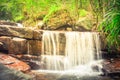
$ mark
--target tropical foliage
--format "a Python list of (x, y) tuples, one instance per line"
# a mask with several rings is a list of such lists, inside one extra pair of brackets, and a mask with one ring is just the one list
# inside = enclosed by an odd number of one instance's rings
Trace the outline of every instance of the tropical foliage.
[[(16, 21), (23, 18), (22, 11), (21, 9), (23, 5), (23, 1), (21, 0), (0, 0), (0, 19), (12, 20)], [(18, 5), (19, 5), (19, 6), (18, 7)]]
[(107, 5), (110, 5), (106, 8), (105, 12), (106, 10), (105, 15), (105, 16), (103, 20), (101, 25), (100, 25), (99, 29), (106, 34), (106, 39), (108, 43), (109, 48), (111, 46), (119, 47), (120, 45), (120, 1), (118, 0), (114, 0), (110, 1), (113, 3), (110, 4), (109, 0), (108, 0), (109, 4)]
[[(14, 21), (24, 20), (33, 19), (33, 17), (35, 22), (36, 18), (40, 16), (43, 17), (47, 14), (47, 16), (56, 10), (60, 8), (67, 8), (69, 12), (70, 10), (71, 14), (77, 16), (75, 15), (79, 16), (79, 10), (77, 9), (86, 8), (85, 6), (89, 5), (88, 2), (90, 0), (83, 1), (85, 0), (0, 0), (0, 17), (1, 15), (0, 19), (5, 19), (6, 21), (6, 19)], [(46, 11), (44, 12), (47, 12), (42, 15), (38, 15), (42, 12)], [(83, 5), (82, 3), (86, 4), (88, 5)]]

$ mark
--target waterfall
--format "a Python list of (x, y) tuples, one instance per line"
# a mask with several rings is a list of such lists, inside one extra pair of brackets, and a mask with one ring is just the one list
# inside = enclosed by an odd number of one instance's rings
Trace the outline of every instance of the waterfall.
[(101, 59), (100, 48), (100, 44), (99, 33), (95, 32), (70, 32), (54, 31), (45, 31), (43, 32), (42, 43), (42, 55), (41, 64), (43, 65), (42, 69), (48, 70), (63, 71), (73, 69), (81, 65), (86, 65)]

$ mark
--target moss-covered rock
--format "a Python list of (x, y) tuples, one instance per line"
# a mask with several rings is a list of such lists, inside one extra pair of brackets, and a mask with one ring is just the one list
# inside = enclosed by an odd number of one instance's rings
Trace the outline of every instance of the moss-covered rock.
[(45, 21), (46, 26), (42, 27), (44, 28), (42, 29), (53, 30), (66, 29), (67, 27), (71, 27), (71, 29), (74, 23), (74, 20), (71, 16), (69, 12), (70, 11), (68, 11), (65, 9), (61, 9), (59, 10), (58, 10), (54, 12), (47, 17)]
[(93, 27), (95, 24), (94, 23), (92, 14), (88, 13), (90, 14), (85, 15), (87, 16), (81, 17), (77, 20), (79, 21), (76, 21), (75, 28), (74, 26), (75, 30), (82, 31), (91, 31)]

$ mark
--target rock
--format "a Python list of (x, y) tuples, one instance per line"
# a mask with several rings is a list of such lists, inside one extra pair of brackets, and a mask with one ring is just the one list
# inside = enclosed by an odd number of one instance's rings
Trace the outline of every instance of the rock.
[(65, 9), (62, 9), (58, 10), (54, 12), (50, 15), (49, 14), (48, 20), (45, 21), (46, 26), (42, 29), (53, 30), (61, 30), (61, 28), (64, 29), (68, 27), (72, 27), (74, 24), (74, 19), (71, 17), (69, 12)]
[(2, 44), (4, 43), (0, 42), (0, 46), (4, 45)]
[(1, 41), (0, 43), (0, 50), (5, 50), (5, 47), (3, 43)]
[(5, 36), (19, 37), (23, 38), (32, 39), (33, 37), (33, 30), (22, 27), (12, 26), (0, 25), (0, 35)]
[(0, 63), (4, 64), (5, 66), (11, 69), (17, 70), (20, 71), (25, 72), (30, 70), (30, 66), (28, 65), (24, 62), (10, 56), (2, 53), (0, 53)]
[(40, 64), (41, 58), (40, 56), (27, 55), (23, 55), (19, 58), (22, 60), (28, 63), (32, 70), (36, 70), (41, 68), (41, 62)]
[(27, 40), (26, 39), (18, 38), (15, 38), (11, 39), (9, 47), (9, 53), (12, 54), (26, 54), (27, 52)]
[(91, 19), (93, 19), (91, 15), (88, 15), (86, 16), (78, 19), (80, 20), (76, 21), (75, 27), (74, 30), (81, 31), (91, 31), (93, 27), (93, 20)]
[(34, 30), (33, 33), (33, 39), (41, 40), (42, 38), (43, 31), (39, 30)]
[(2, 20), (0, 20), (0, 25), (6, 25), (17, 26), (17, 24), (13, 22)]
[(105, 74), (107, 75), (111, 75), (112, 73), (112, 75), (116, 74), (114, 75), (119, 74), (120, 74), (120, 59), (107, 59), (109, 60), (105, 60), (103, 63), (103, 69)]
[(42, 42), (37, 40), (29, 40), (28, 43), (29, 44), (28, 47), (28, 54), (35, 55), (41, 55), (42, 49)]
[(0, 48), (4, 45), (2, 44), (4, 43), (0, 42)]
[(30, 39), (33, 40), (31, 39), (40, 40), (41, 39), (42, 33), (44, 31), (33, 29), (32, 27), (32, 30), (29, 26), (29, 28), (22, 27), (12, 26), (0, 25), (0, 36), (3, 36), (16, 37), (28, 39)]
[(9, 50), (9, 48), (11, 37), (4, 36), (0, 36), (0, 42), (2, 42), (2, 46), (1, 46), (0, 50)]
[(32, 76), (31, 78), (30, 76), (23, 73), (22, 72), (11, 69), (10, 69), (6, 67), (2, 64), (0, 62), (0, 80), (32, 80)]

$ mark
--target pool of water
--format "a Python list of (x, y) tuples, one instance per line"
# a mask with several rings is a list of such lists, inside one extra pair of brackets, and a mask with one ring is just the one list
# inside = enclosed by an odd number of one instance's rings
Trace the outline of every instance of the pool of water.
[(36, 74), (37, 72), (36, 77), (34, 80), (120, 80), (120, 78), (116, 77), (117, 78), (112, 78), (107, 76), (95, 75), (88, 75), (90, 74), (83, 75), (79, 74), (81, 75), (78, 74), (74, 74), (76, 73), (72, 74), (68, 73), (70, 74), (63, 73), (65, 74), (61, 73), (54, 73), (56, 72), (52, 73), (48, 72), (49, 73), (44, 72), (40, 72), (36, 71), (38, 72), (35, 71)]

